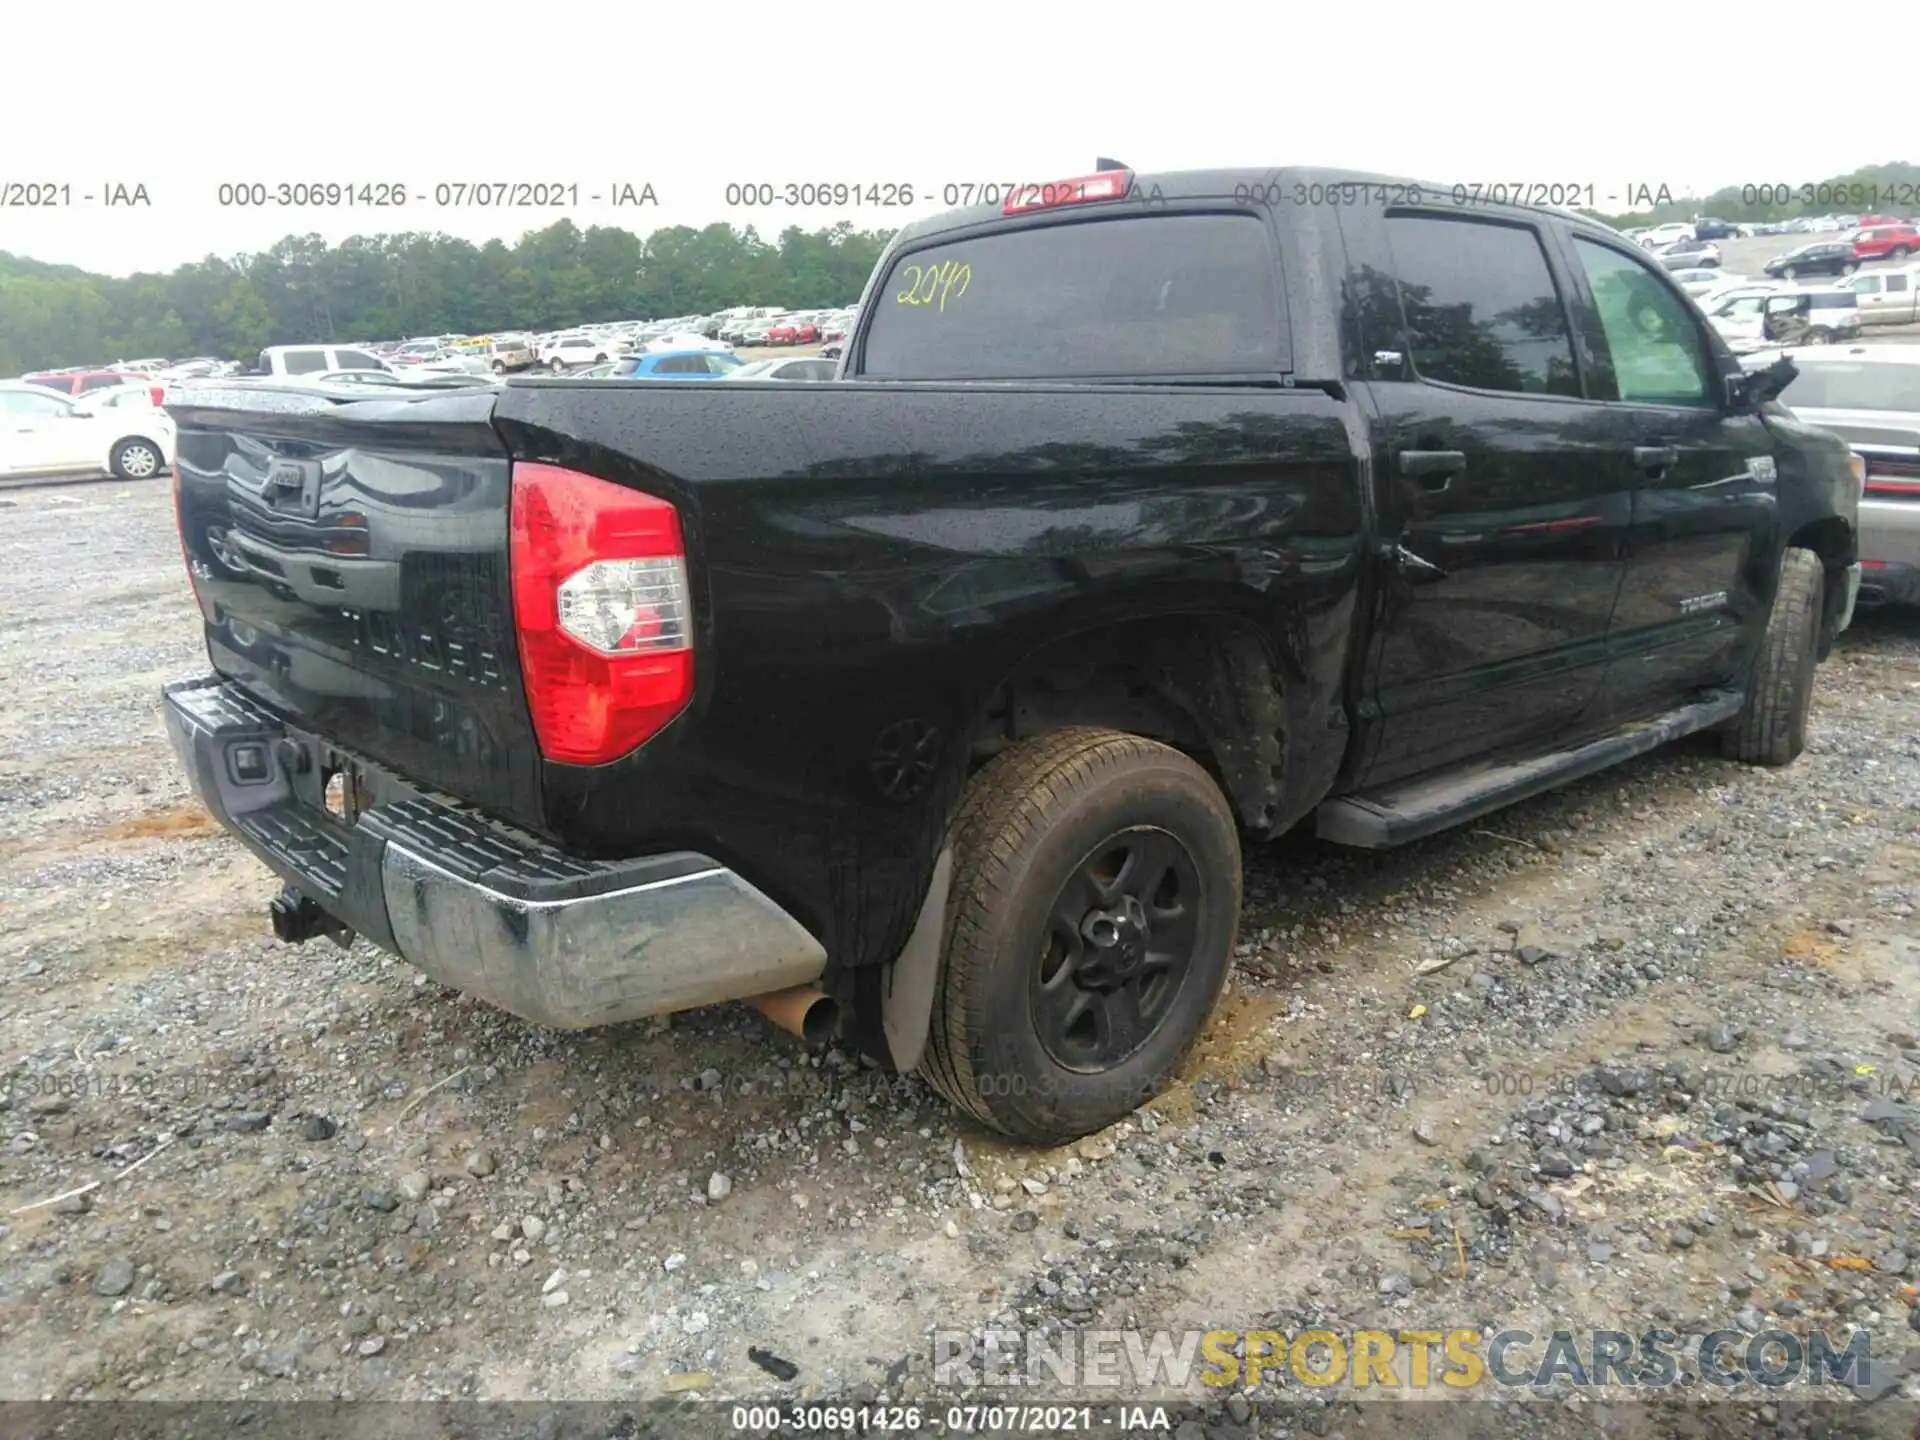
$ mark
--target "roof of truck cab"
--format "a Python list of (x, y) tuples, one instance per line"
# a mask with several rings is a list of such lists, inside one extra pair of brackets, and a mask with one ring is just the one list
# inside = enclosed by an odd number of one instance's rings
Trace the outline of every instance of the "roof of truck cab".
[[(1156, 193), (1165, 201), (1231, 199), (1237, 188), (1312, 186), (1362, 186), (1387, 192), (1382, 203), (1429, 203), (1452, 195), (1456, 182), (1423, 181), (1412, 177), (1324, 167), (1284, 166), (1150, 172), (1135, 171), (1130, 196)], [(956, 208), (904, 225), (895, 237), (893, 247), (949, 231), (963, 229), (1003, 218), (1004, 189), (1000, 200)], [(1569, 209), (1553, 206), (1475, 201), (1471, 207), (1461, 207), (1464, 215), (1526, 214), (1568, 221), (1597, 235), (1623, 238), (1618, 230)], [(1058, 207), (1063, 216), (1102, 210), (1112, 201)], [(1046, 181), (1024, 182), (1043, 185), (1085, 179), (1095, 171)], [(1395, 198), (1395, 191), (1407, 192), (1407, 200)]]

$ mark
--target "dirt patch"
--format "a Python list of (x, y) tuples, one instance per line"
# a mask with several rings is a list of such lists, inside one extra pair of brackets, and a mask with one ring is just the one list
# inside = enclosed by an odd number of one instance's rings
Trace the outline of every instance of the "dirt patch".
[(173, 805), (104, 827), (96, 835), (101, 843), (151, 839), (189, 839), (212, 838), (223, 833), (219, 824), (203, 806), (193, 802)]

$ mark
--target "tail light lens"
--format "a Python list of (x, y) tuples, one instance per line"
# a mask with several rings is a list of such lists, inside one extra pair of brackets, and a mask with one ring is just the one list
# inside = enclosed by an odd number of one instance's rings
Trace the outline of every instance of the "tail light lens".
[(692, 617), (682, 533), (677, 512), (670, 503), (585, 474), (539, 463), (515, 463), (512, 480), (510, 566), (518, 647), (536, 736), (547, 759), (574, 764), (602, 764), (628, 753), (660, 730), (691, 701), (693, 685)]
[(165, 386), (161, 385), (155, 385), (148, 388), (152, 402), (155, 407), (164, 406)]

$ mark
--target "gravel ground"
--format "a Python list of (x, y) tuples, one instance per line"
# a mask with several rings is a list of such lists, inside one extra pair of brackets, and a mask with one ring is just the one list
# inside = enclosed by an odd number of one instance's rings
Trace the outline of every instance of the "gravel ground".
[[(1742, 768), (1691, 742), (1407, 850), (1373, 856), (1291, 838), (1250, 854), (1240, 961), (1229, 997), (1175, 1090), (1114, 1130), (1055, 1153), (1021, 1149), (959, 1122), (917, 1079), (891, 1079), (839, 1052), (813, 1055), (738, 1005), (585, 1035), (542, 1032), (444, 989), (366, 945), (278, 947), (266, 931), (270, 875), (194, 806), (162, 737), (157, 689), (205, 668), (164, 487), (105, 484), (10, 491), (0, 502), (10, 621), (0, 640), (0, 1326), (0, 1399), (494, 1399), (939, 1398), (933, 1330), (1484, 1328), (1869, 1332), (1874, 1362), (1865, 1417), (1920, 1398), (1920, 919), (1920, 619), (1865, 615), (1824, 668), (1809, 753), (1783, 772)], [(1231, 1398), (1196, 1386), (1178, 1436), (1406, 1434), (1406, 1408), (1272, 1374)], [(1557, 1385), (1527, 1409), (1483, 1407), (1523, 1433), (1592, 1434), (1600, 1408)], [(1843, 1433), (1750, 1386), (1706, 1411), (1739, 1419), (1731, 1433)], [(784, 1382), (748, 1358), (753, 1345), (798, 1367)]]

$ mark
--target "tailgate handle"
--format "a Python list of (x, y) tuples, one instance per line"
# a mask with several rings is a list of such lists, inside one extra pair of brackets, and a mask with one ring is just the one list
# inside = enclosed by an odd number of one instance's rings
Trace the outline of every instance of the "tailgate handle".
[(1398, 455), (1398, 470), (1402, 479), (1418, 479), (1422, 489), (1431, 493), (1440, 493), (1448, 489), (1454, 475), (1464, 470), (1467, 462), (1465, 453), (1457, 450), (1401, 450)]

